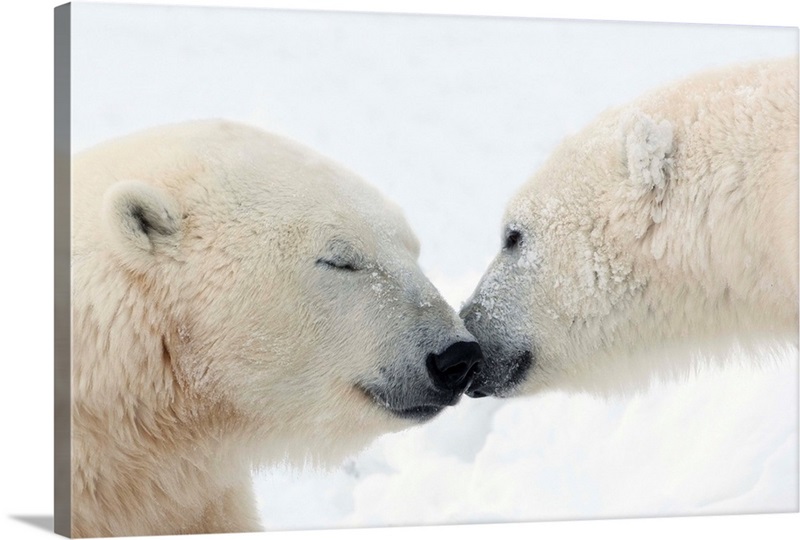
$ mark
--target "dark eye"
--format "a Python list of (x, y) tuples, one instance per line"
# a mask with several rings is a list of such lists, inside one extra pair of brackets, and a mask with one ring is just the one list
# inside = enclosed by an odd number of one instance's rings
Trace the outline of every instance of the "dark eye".
[(522, 238), (522, 233), (516, 230), (509, 230), (506, 235), (504, 245), (504, 249), (511, 250), (517, 247), (520, 242)]
[(353, 272), (358, 271), (358, 268), (351, 263), (342, 259), (334, 258), (326, 258), (324, 259), (318, 259), (316, 264), (322, 265), (339, 270), (347, 271), (351, 271)]

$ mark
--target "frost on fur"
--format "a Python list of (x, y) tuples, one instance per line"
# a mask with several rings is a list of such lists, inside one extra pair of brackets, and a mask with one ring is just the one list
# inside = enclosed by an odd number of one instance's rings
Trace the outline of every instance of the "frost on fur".
[(651, 210), (651, 217), (655, 223), (660, 223), (664, 218), (663, 202), (670, 177), (670, 172), (674, 147), (672, 124), (666, 120), (658, 122), (638, 110), (634, 110), (622, 121), (625, 131), (625, 147), (629, 177), (633, 184), (639, 186), (647, 193), (653, 193), (653, 204)]

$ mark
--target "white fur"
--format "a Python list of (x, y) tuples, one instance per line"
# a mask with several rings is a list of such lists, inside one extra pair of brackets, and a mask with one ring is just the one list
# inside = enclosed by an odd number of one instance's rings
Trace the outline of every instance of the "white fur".
[[(798, 323), (798, 123), (797, 57), (708, 72), (648, 94), (631, 104), (604, 113), (580, 133), (564, 141), (538, 173), (512, 198), (504, 219), (504, 227), (522, 232), (520, 246), (500, 252), (463, 311), (469, 330), (478, 338), (488, 359), (482, 376), (499, 395), (536, 392), (544, 388), (576, 388), (604, 393), (643, 388), (654, 375), (672, 377), (686, 372), (701, 357), (730, 358), (730, 348), (786, 343), (796, 348)], [(523, 380), (507, 380), (515, 359), (524, 351), (532, 352), (532, 366)]]
[[(73, 165), (73, 287), (72, 530), (75, 537), (251, 531), (260, 529), (250, 482), (251, 469), (284, 460), (332, 463), (382, 433), (412, 425), (384, 409), (392, 399), (371, 399), (355, 385), (382, 385), (390, 393), (415, 396), (425, 384), (425, 358), (457, 340), (471, 340), (462, 323), (417, 267), (418, 243), (398, 209), (352, 173), (296, 143), (245, 126), (213, 121), (159, 128), (112, 141), (76, 156)], [(341, 270), (319, 262), (328, 259), (358, 263), (360, 272)]]

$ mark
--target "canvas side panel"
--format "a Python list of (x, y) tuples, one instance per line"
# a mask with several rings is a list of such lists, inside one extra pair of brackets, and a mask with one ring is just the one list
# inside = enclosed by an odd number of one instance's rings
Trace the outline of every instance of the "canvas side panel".
[(71, 320), (70, 241), (71, 200), (70, 193), (71, 152), (70, 135), (70, 50), (71, 12), (69, 3), (55, 8), (54, 17), (54, 200), (54, 432), (54, 528), (56, 533), (71, 537)]

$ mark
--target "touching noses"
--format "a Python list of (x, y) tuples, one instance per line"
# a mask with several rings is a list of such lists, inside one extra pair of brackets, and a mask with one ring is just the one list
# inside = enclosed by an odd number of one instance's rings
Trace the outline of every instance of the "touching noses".
[(428, 372), (434, 384), (438, 389), (450, 391), (456, 394), (461, 394), (471, 382), (477, 371), (479, 362), (483, 359), (482, 351), (477, 342), (458, 341), (452, 344), (440, 354), (429, 354), (426, 363)]

